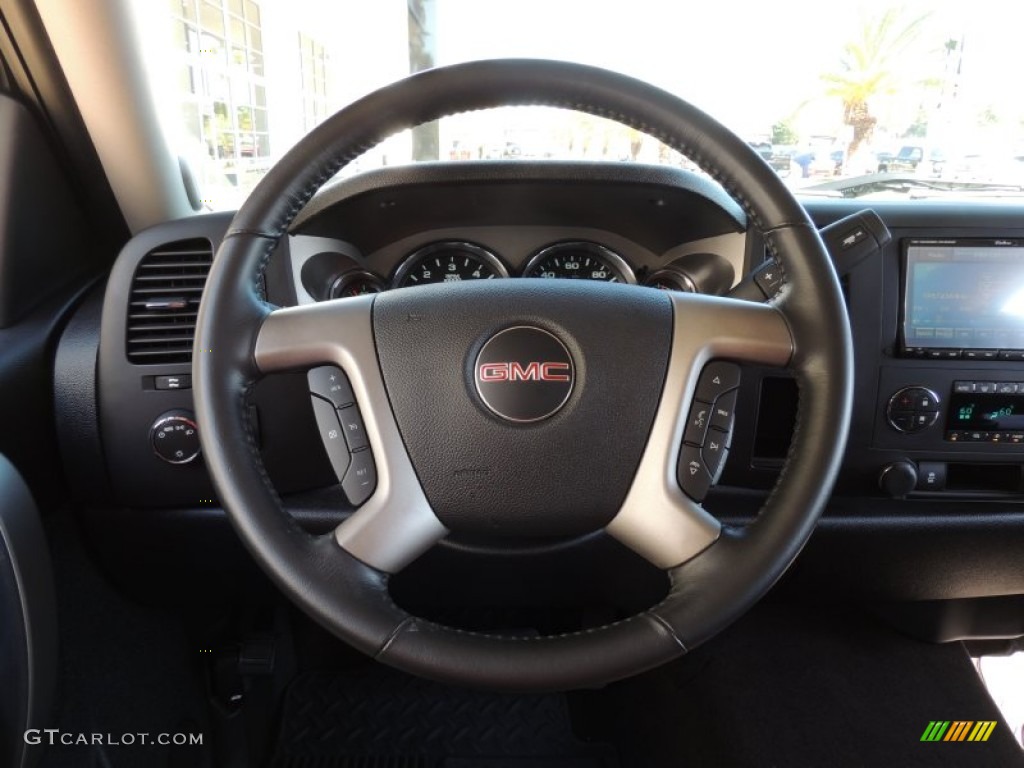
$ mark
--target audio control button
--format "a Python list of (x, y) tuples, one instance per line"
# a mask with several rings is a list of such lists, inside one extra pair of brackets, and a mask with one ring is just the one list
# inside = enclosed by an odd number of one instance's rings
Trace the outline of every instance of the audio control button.
[(698, 401), (694, 401), (691, 407), (687, 424), (684, 434), (684, 442), (689, 444), (698, 446), (702, 444), (711, 419), (712, 411), (712, 405)]
[(684, 444), (681, 449), (677, 469), (677, 480), (683, 491), (693, 500), (699, 503), (704, 500), (712, 484), (712, 477), (704, 463), (701, 454), (701, 447)]
[(717, 361), (706, 365), (699, 378), (696, 390), (695, 399), (702, 402), (713, 403), (719, 396), (738, 387), (740, 382), (740, 369), (737, 364)]

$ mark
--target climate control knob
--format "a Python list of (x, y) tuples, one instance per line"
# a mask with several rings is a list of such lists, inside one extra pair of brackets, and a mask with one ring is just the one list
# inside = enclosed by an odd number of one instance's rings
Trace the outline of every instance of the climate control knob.
[(887, 421), (892, 428), (903, 433), (919, 432), (932, 426), (938, 419), (940, 402), (939, 397), (931, 390), (922, 386), (909, 386), (901, 389), (892, 395), (887, 405), (886, 412)]
[(178, 410), (165, 413), (158, 418), (150, 429), (150, 442), (157, 456), (168, 463), (178, 465), (190, 463), (198, 456), (201, 450), (198, 434), (198, 428), (192, 413), (188, 411)]

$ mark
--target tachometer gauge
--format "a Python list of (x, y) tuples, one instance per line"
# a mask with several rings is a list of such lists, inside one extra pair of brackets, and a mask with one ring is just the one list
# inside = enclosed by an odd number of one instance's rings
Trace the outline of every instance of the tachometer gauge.
[(621, 256), (605, 247), (594, 243), (582, 241), (573, 241), (554, 244), (541, 250), (530, 259), (522, 274), (527, 277), (592, 280), (636, 284), (636, 279), (633, 270)]
[(465, 242), (447, 241), (430, 244), (416, 251), (407, 257), (397, 269), (393, 281), (395, 288), (435, 283), (508, 277), (507, 269), (497, 256), (482, 247)]
[(332, 283), (329, 292), (329, 299), (342, 298), (382, 292), (386, 287), (383, 281), (375, 274), (361, 270), (354, 270), (339, 275)]

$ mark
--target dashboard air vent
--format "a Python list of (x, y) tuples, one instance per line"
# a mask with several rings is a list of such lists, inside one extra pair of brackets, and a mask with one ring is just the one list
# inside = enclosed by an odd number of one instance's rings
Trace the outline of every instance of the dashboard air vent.
[(191, 361), (193, 340), (199, 303), (213, 257), (213, 250), (210, 242), (202, 238), (170, 243), (146, 253), (138, 265), (131, 285), (126, 338), (128, 360), (138, 364), (187, 363)]

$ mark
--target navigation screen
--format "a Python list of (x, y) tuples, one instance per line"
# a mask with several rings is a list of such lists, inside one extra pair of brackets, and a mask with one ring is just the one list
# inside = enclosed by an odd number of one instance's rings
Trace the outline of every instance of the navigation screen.
[(1024, 240), (1009, 239), (973, 240), (949, 240), (909, 241), (906, 252), (906, 272), (903, 332), (905, 348), (996, 349), (1024, 349)]

